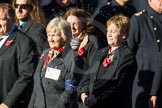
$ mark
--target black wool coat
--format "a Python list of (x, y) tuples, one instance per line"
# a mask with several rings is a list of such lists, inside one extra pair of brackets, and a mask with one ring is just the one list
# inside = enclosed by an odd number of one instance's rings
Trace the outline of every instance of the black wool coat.
[[(37, 63), (37, 56), (36, 46), (33, 40), (21, 32), (17, 30), (17, 28), (14, 29), (14, 30), (7, 39), (0, 49), (0, 103), (4, 103), (10, 107), (15, 108), (27, 108), (28, 102), (31, 95), (31, 89), (33, 89), (29, 87), (30, 83), (32, 83), (33, 75), (34, 74)], [(8, 41), (10, 44), (7, 45)]]
[(104, 60), (107, 53), (110, 48), (111, 47), (107, 47), (100, 50), (96, 53), (94, 60), (90, 66), (90, 67), (87, 72), (87, 73), (84, 77), (84, 78), (81, 82), (80, 86), (81, 90), (79, 94), (80, 97), (80, 93), (85, 92), (89, 94), (87, 95), (94, 95), (96, 103), (91, 107), (94, 108), (98, 108), (102, 106), (107, 106), (111, 108), (118, 108), (119, 104), (121, 108), (130, 108), (131, 106), (131, 98), (132, 84), (136, 69), (136, 64), (134, 55), (130, 49), (128, 48), (126, 44), (124, 44), (119, 47), (119, 48), (115, 50), (115, 57), (112, 63), (107, 67), (103, 67), (103, 60)]
[(149, 108), (149, 104), (148, 101), (151, 95), (157, 95), (158, 83), (155, 82), (153, 83), (154, 74), (157, 72), (161, 72), (161, 63), (162, 65), (160, 58), (161, 47), (161, 43), (162, 37), (161, 38), (162, 32), (162, 21), (161, 19), (162, 15), (161, 15), (155, 11), (150, 7), (149, 7), (144, 10), (138, 13), (133, 16), (132, 17), (130, 21), (131, 27), (130, 25), (130, 30), (128, 38), (128, 45), (136, 54), (136, 58), (138, 67), (133, 86), (133, 92), (132, 96), (133, 104), (132, 108)]
[(32, 39), (35, 41), (37, 48), (39, 56), (40, 56), (43, 51), (48, 48), (49, 48), (49, 45), (47, 40), (46, 29), (44, 25), (43, 27), (43, 25), (39, 23), (33, 22), (29, 20), (27, 23), (21, 30), (23, 32), (27, 35)]
[(80, 64), (81, 60), (77, 54), (77, 53), (72, 50), (70, 46), (71, 45), (66, 45), (63, 51), (53, 59), (52, 60), (47, 66), (47, 67), (51, 67), (49, 68), (60, 70), (61, 72), (57, 80), (56, 79), (52, 79), (45, 77), (45, 76), (47, 72), (47, 68), (46, 68), (42, 71), (43, 62), (44, 62), (50, 49), (45, 50), (43, 53), (44, 54), (43, 58), (41, 58), (37, 67), (34, 78), (34, 88), (30, 102), (28, 108), (77, 108), (76, 91), (69, 91), (65, 89), (65, 81), (67, 80), (71, 80), (75, 82), (77, 84), (74, 86), (77, 86), (79, 82), (78, 82), (80, 78), (80, 74), (82, 70), (80, 67), (83, 64)]

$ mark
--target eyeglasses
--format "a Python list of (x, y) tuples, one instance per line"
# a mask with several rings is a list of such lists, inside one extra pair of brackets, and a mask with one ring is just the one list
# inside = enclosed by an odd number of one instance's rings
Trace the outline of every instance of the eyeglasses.
[(16, 4), (15, 2), (14, 7), (16, 8), (21, 7), (19, 8), (26, 9), (30, 7), (33, 7), (29, 4)]

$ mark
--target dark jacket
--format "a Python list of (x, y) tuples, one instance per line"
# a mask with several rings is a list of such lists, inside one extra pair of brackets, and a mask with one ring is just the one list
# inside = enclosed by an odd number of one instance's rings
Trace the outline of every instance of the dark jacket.
[(84, 47), (86, 52), (85, 53), (82, 57), (85, 59), (85, 63), (89, 64), (88, 65), (89, 67), (89, 65), (92, 61), (95, 54), (99, 49), (99, 45), (97, 39), (94, 35), (89, 35), (88, 37), (88, 41), (86, 45)]
[[(19, 31), (15, 28), (15, 29), (10, 35), (7, 39), (6, 41), (0, 49), (0, 87), (0, 103), (4, 103), (10, 107), (15, 108), (26, 108), (28, 104), (27, 102), (30, 97), (31, 92), (30, 92), (28, 88), (27, 88), (32, 81), (32, 79), (37, 63), (37, 54), (36, 47), (34, 41), (24, 34)], [(7, 45), (7, 42), (11, 43)]]
[[(107, 106), (111, 108), (118, 108), (119, 105), (122, 108), (131, 108), (131, 93), (132, 83), (136, 69), (136, 64), (134, 56), (132, 52), (127, 46), (128, 45), (124, 44), (117, 49), (115, 51), (115, 57), (113, 61), (108, 67), (104, 67), (103, 65), (103, 61), (105, 58), (109, 49), (111, 49), (108, 47), (104, 48), (98, 51), (95, 56), (92, 63), (89, 68), (86, 75), (85, 75), (83, 80), (81, 82), (80, 87), (82, 88), (80, 92), (80, 93), (85, 92), (89, 94), (90, 95), (94, 95), (96, 103), (91, 107), (93, 108), (97, 108), (101, 107), (104, 108), (103, 106)], [(88, 89), (87, 87), (88, 85)]]
[(27, 34), (25, 35), (27, 35), (32, 39), (34, 40), (37, 46), (37, 48), (39, 56), (40, 56), (43, 51), (44, 50), (48, 48), (49, 48), (49, 44), (48, 43), (45, 29), (46, 29), (44, 25), (43, 27), (43, 25), (39, 23), (33, 22), (29, 20), (25, 26), (20, 30), (25, 33)]
[(158, 40), (162, 40), (161, 36), (162, 34), (162, 20), (160, 19), (162, 16), (156, 12), (150, 7), (149, 7), (144, 10), (132, 16), (131, 20), (130, 24), (131, 22), (130, 30), (128, 38), (128, 44), (131, 49), (136, 53), (136, 58), (138, 66), (137, 73), (135, 77), (133, 88), (133, 93), (132, 97), (133, 101), (133, 107), (131, 108), (149, 108), (149, 104), (148, 101), (150, 97), (150, 95), (156, 95), (157, 93), (156, 94), (158, 88), (157, 87), (151, 88), (157, 83), (152, 84), (153, 79), (155, 72), (161, 72), (161, 64), (162, 64), (159, 58), (160, 58), (161, 45), (161, 41)]
[(50, 0), (52, 1), (48, 4), (42, 7), (43, 11), (44, 11), (47, 22), (48, 22), (54, 18), (56, 17), (63, 16), (67, 10), (71, 7), (75, 7), (75, 5), (71, 3), (68, 5), (64, 7), (63, 7), (56, 2), (56, 0)]
[(46, 69), (42, 71), (42, 66), (45, 59), (48, 53), (49, 49), (44, 51), (44, 57), (41, 58), (37, 67), (36, 72), (34, 78), (34, 88), (30, 102), (28, 108), (77, 108), (76, 93), (76, 91), (71, 90), (69, 91), (65, 89), (65, 81), (67, 80), (71, 80), (78, 84), (79, 75), (80, 71), (83, 71), (79, 68), (80, 66), (80, 62), (78, 58), (79, 56), (72, 50), (70, 46), (67, 45), (62, 52), (55, 57), (47, 66), (49, 69), (49, 67), (55, 70), (60, 70), (61, 74), (60, 74), (58, 79), (59, 80), (55, 79), (56, 80), (48, 78), (45, 76), (47, 73), (47, 67)]

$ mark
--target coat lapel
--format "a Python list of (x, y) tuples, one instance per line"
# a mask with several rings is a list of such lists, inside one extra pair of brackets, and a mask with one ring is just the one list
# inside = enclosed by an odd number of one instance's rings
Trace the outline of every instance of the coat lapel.
[[(49, 61), (49, 65), (48, 63), (46, 67), (50, 67), (57, 68), (56, 66), (57, 66), (63, 63), (63, 62), (59, 60), (62, 59), (63, 53), (62, 55), (62, 51), (55, 59), (54, 57), (50, 63)], [(45, 71), (44, 73), (45, 70), (44, 69), (42, 73), (41, 71), (42, 71), (43, 64), (47, 56), (50, 49), (48, 50), (45, 52), (44, 51), (44, 56), (40, 61), (38, 66), (39, 66), (37, 71), (40, 72), (40, 75), (42, 79), (45, 75)], [(54, 62), (53, 63), (53, 61), (54, 61)]]
[[(97, 75), (100, 65), (102, 65), (103, 57), (104, 59), (105, 55), (107, 52), (109, 48), (106, 48), (102, 50), (102, 54), (99, 56), (98, 57), (98, 58), (93, 66), (93, 69), (90, 69), (95, 72), (93, 73), (92, 73), (90, 77), (91, 77), (90, 83), (92, 86), (91, 88), (90, 86), (91, 90), (89, 91), (91, 95), (93, 91), (93, 84), (95, 83), (95, 82)], [(106, 72), (109, 72), (109, 78), (106, 79), (109, 79), (114, 75), (117, 68), (117, 66), (119, 62), (119, 50), (116, 50), (115, 58), (114, 62), (115, 61), (114, 63), (109, 66), (111, 67), (108, 67), (109, 69), (108, 68)]]
[(9, 48), (12, 46), (16, 43), (16, 36), (13, 34), (11, 34), (4, 43), (0, 49), (0, 56)]
[[(100, 54), (96, 56), (98, 58), (96, 59), (95, 60), (95, 65), (94, 63), (92, 69), (89, 69), (93, 71), (94, 72), (90, 72), (90, 77), (91, 81), (90, 79), (90, 85), (92, 85), (90, 88), (91, 88), (89, 91), (91, 95), (93, 91), (93, 83), (94, 84), (96, 79), (99, 68), (102, 61), (102, 59), (105, 55), (105, 52), (108, 51), (108, 48), (106, 48), (102, 50), (102, 54), (100, 56)], [(101, 51), (100, 52), (101, 54)]]
[[(63, 63), (60, 59), (66, 58), (65, 57), (70, 50), (71, 50), (71, 47), (68, 42), (65, 46), (64, 50), (60, 53), (58, 54), (56, 58), (52, 58), (54, 59), (48, 64), (46, 65), (48, 66), (56, 68), (55, 66), (57, 66)], [(40, 78), (43, 78), (45, 76), (45, 72), (42, 72), (42, 67), (45, 60), (47, 56), (50, 49), (46, 50), (44, 53), (44, 57), (41, 59), (40, 59), (36, 72), (40, 72), (39, 73)], [(44, 69), (43, 71), (45, 71)]]
[(41, 55), (39, 63), (37, 67), (36, 73), (37, 71), (39, 73), (39, 77), (42, 78), (43, 73), (42, 70), (43, 64), (47, 56), (50, 49), (46, 50), (43, 54), (43, 56)]
[(20, 30), (25, 33), (29, 31), (29, 30), (33, 24), (30, 20), (26, 23), (26, 25)]
[(118, 49), (114, 52), (116, 52), (114, 60), (112, 61), (114, 61), (108, 68), (110, 69), (106, 69), (108, 70), (105, 72), (109, 74), (107, 79), (109, 79), (115, 74), (117, 67), (117, 66), (119, 62), (119, 50)]

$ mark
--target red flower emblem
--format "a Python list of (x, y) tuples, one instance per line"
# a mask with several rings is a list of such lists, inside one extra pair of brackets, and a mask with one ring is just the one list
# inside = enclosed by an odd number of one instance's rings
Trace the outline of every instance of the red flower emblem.
[(12, 40), (8, 40), (5, 44), (5, 46), (10, 46), (10, 44), (14, 41)]
[(103, 62), (103, 66), (106, 67), (108, 67), (112, 62), (113, 61), (109, 58), (105, 58)]
[(43, 59), (44, 58), (44, 54), (41, 54), (40, 59)]
[(103, 66), (106, 67), (107, 67), (113, 62), (115, 55), (116, 52), (114, 50), (112, 53), (107, 55), (105, 59), (103, 61)]
[(85, 53), (85, 49), (84, 48), (80, 48), (77, 52), (77, 53), (79, 56), (83, 56)]

